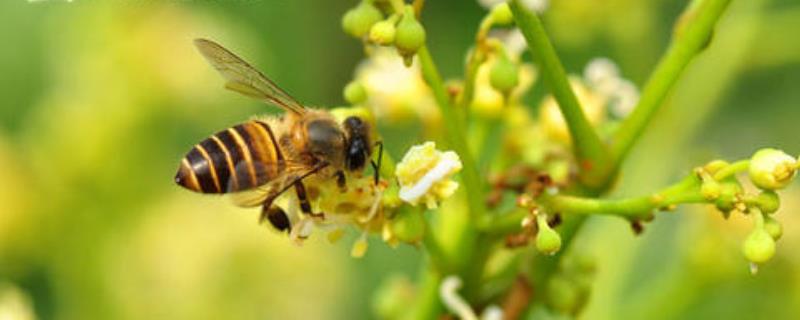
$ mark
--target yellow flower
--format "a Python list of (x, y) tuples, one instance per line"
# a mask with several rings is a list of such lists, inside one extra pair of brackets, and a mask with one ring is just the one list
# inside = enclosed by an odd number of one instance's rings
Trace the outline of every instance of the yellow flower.
[(421, 145), (413, 146), (397, 165), (395, 172), (401, 187), (399, 194), (400, 199), (415, 206), (421, 201), (425, 203), (428, 208), (434, 208), (438, 206), (437, 202), (451, 196), (458, 187), (458, 183), (449, 178), (463, 167), (457, 154), (452, 151), (443, 152), (435, 149), (435, 142), (427, 142)]
[(440, 115), (431, 92), (426, 85), (416, 62), (410, 67), (405, 66), (402, 59), (393, 49), (386, 47), (371, 47), (372, 52), (369, 57), (358, 66), (355, 77), (366, 88), (367, 98), (366, 105), (370, 106), (377, 118), (395, 122), (417, 117), (427, 124), (438, 123)]

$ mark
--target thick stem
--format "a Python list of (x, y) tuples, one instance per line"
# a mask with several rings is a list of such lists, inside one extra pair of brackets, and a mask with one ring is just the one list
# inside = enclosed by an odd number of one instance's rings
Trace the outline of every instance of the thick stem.
[(528, 44), (529, 49), (540, 66), (545, 83), (549, 86), (554, 97), (567, 124), (574, 146), (574, 152), (581, 168), (581, 183), (592, 189), (602, 189), (606, 187), (613, 172), (608, 151), (584, 113), (570, 84), (563, 67), (548, 37), (538, 16), (525, 8), (519, 0), (511, 0), (509, 4), (517, 25), (522, 32)]

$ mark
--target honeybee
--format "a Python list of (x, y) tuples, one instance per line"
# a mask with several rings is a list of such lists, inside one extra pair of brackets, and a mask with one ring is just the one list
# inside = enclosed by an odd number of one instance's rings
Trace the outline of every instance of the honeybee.
[[(383, 146), (381, 142), (375, 142), (368, 121), (352, 115), (339, 124), (329, 111), (308, 108), (300, 103), (263, 74), (239, 57), (215, 42), (204, 39), (196, 39), (194, 43), (201, 54), (227, 81), (225, 88), (281, 108), (287, 112), (281, 116), (250, 120), (218, 132), (194, 146), (181, 161), (175, 180), (178, 185), (195, 192), (210, 194), (249, 193), (238, 205), (262, 207), (260, 221), (269, 221), (277, 230), (289, 232), (292, 228), (290, 220), (284, 210), (273, 204), (276, 198), (291, 188), (295, 190), (302, 213), (323, 219), (325, 214), (313, 212), (303, 180), (313, 175), (318, 179), (335, 179), (339, 189), (346, 190), (346, 173), (362, 173), (368, 162), (373, 167), (375, 183), (377, 184)], [(371, 159), (374, 146), (379, 147), (377, 163)]]

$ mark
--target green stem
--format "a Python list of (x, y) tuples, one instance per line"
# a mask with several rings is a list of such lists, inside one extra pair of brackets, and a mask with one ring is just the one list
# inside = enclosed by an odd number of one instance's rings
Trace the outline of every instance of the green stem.
[(461, 117), (457, 115), (448, 96), (441, 77), (435, 64), (427, 48), (424, 45), (417, 53), (424, 79), (433, 92), (435, 99), (444, 119), (443, 123), (445, 127), (446, 138), (449, 145), (459, 156), (463, 164), (463, 171), (461, 175), (463, 180), (468, 199), (470, 216), (474, 222), (485, 212), (483, 184), (480, 179), (474, 156), (473, 156), (468, 147), (465, 137), (465, 126)]
[(749, 169), (750, 160), (740, 160), (721, 169), (713, 175), (714, 180), (720, 181), (725, 179), (737, 173)]
[(672, 41), (667, 51), (661, 59), (642, 90), (641, 97), (634, 111), (622, 124), (616, 133), (613, 140), (612, 153), (618, 166), (622, 161), (662, 105), (664, 100), (669, 92), (692, 59), (707, 47), (711, 40), (715, 25), (723, 12), (731, 0), (695, 0), (690, 4), (676, 24)]
[[(466, 248), (452, 252), (444, 252), (449, 259), (447, 265), (455, 269), (458, 274), (462, 275), (465, 285), (465, 290), (472, 290), (479, 286), (480, 274), (485, 261), (486, 250), (473, 250), (482, 247), (475, 225), (485, 214), (483, 182), (479, 175), (475, 159), (468, 147), (465, 136), (465, 125), (463, 117), (457, 114), (448, 96), (439, 72), (427, 48), (423, 46), (417, 53), (424, 79), (432, 91), (443, 118), (447, 143), (460, 157), (463, 164), (463, 170), (461, 176), (467, 199), (468, 209), (466, 223), (454, 226), (460, 230), (459, 248)], [(421, 319), (436, 319), (441, 311), (441, 305), (436, 294), (442, 275), (434, 270), (428, 270), (423, 288), (425, 294), (419, 297), (414, 312), (415, 317)]]
[(692, 174), (680, 182), (653, 194), (638, 197), (622, 199), (605, 199), (589, 198), (565, 195), (543, 196), (539, 198), (539, 202), (550, 211), (570, 215), (581, 215), (594, 214), (613, 215), (632, 220), (646, 219), (651, 216), (654, 211), (667, 206), (688, 203), (702, 203), (707, 201), (700, 192), (701, 181), (696, 175)]
[(544, 80), (548, 84), (566, 122), (573, 142), (575, 155), (579, 162), (581, 169), (581, 182), (588, 187), (594, 189), (601, 189), (606, 187), (612, 174), (611, 169), (610, 155), (591, 124), (586, 117), (572, 88), (561, 63), (550, 41), (538, 16), (525, 8), (519, 0), (511, 0), (509, 4), (517, 25), (522, 32), (528, 44), (529, 49), (540, 66)]
[(422, 242), (431, 262), (437, 271), (441, 274), (447, 274), (452, 272), (452, 266), (448, 264), (447, 255), (433, 232), (429, 220), (423, 217), (425, 232)]

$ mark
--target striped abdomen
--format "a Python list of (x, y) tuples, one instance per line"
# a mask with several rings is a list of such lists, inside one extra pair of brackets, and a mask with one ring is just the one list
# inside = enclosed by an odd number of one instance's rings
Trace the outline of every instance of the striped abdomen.
[(267, 123), (256, 120), (252, 120), (221, 131), (196, 145), (192, 149), (182, 160), (176, 176), (176, 182), (183, 187), (197, 192), (208, 193), (227, 193), (251, 189), (264, 184), (278, 176), (283, 169), (284, 159), (276, 137)]

